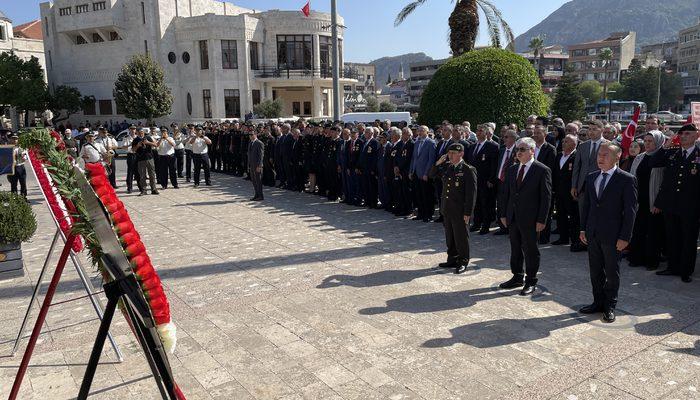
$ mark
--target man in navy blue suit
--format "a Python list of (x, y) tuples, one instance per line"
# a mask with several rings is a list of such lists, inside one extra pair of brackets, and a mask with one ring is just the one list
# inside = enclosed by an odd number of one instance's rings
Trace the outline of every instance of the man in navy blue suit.
[(411, 178), (418, 192), (416, 197), (418, 202), (417, 207), (418, 208), (415, 220), (421, 220), (424, 222), (431, 222), (434, 211), (434, 198), (433, 187), (427, 175), (435, 162), (436, 146), (434, 140), (428, 137), (429, 127), (422, 125), (417, 130), (418, 134), (418, 138), (415, 143), (413, 156), (410, 167)]
[(597, 164), (599, 171), (592, 172), (586, 177), (584, 194), (580, 197), (582, 201), (580, 224), (580, 239), (588, 247), (590, 273), (594, 302), (579, 311), (587, 315), (603, 311), (603, 321), (608, 323), (615, 322), (615, 308), (617, 303), (620, 275), (619, 269), (620, 252), (628, 246), (631, 236), (638, 205), (637, 196), (637, 185), (635, 177), (617, 167), (622, 151), (620, 147), (609, 142), (600, 145), (597, 157)]

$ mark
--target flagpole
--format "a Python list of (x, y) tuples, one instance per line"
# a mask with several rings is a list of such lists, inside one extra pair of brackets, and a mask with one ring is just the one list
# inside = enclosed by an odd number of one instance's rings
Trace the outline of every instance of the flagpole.
[(339, 46), (338, 35), (337, 10), (336, 0), (331, 0), (331, 14), (332, 40), (333, 44), (332, 53), (333, 60), (332, 64), (333, 92), (333, 120), (336, 121), (340, 119), (340, 93), (339, 76), (340, 72), (338, 44)]

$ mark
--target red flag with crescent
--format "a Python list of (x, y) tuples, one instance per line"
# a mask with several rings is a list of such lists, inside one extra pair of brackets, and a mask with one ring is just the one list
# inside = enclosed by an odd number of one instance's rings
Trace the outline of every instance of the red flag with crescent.
[(622, 140), (621, 144), (622, 150), (622, 159), (628, 155), (629, 148), (631, 144), (634, 139), (637, 127), (641, 109), (640, 107), (635, 107), (633, 118), (627, 126), (622, 136)]
[(311, 16), (310, 15), (310, 0), (309, 0), (301, 10), (303, 14), (307, 17)]

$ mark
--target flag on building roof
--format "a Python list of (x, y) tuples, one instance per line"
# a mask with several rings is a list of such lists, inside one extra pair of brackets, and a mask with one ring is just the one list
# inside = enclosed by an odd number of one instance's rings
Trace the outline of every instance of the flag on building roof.
[(307, 17), (311, 16), (310, 15), (310, 0), (309, 0), (301, 10), (303, 14)]

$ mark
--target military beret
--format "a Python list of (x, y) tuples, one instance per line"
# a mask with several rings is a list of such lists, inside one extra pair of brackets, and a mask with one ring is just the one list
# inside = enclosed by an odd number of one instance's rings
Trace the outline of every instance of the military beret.
[(453, 143), (448, 147), (448, 151), (455, 151), (460, 152), (464, 151), (464, 147), (462, 144), (458, 143)]

